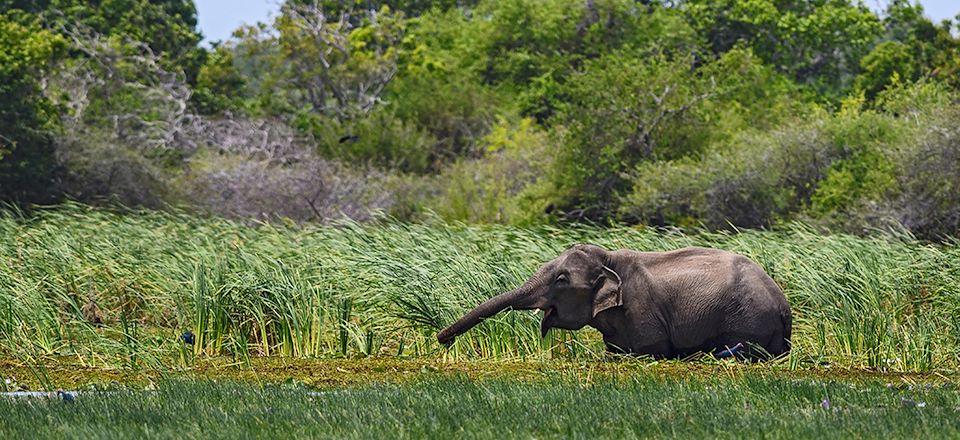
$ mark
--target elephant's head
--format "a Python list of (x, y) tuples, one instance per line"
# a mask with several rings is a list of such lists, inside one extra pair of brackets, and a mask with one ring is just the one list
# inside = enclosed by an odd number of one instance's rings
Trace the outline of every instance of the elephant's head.
[(619, 275), (609, 267), (609, 253), (600, 247), (591, 245), (575, 245), (553, 260), (543, 265), (530, 279), (517, 289), (500, 294), (479, 305), (438, 334), (438, 342), (450, 345), (456, 336), (465, 332), (483, 320), (509, 307), (516, 310), (539, 309), (545, 311), (540, 328), (543, 337), (551, 327), (574, 330), (582, 328), (599, 313), (609, 308), (622, 305), (622, 298), (620, 290), (621, 280)]

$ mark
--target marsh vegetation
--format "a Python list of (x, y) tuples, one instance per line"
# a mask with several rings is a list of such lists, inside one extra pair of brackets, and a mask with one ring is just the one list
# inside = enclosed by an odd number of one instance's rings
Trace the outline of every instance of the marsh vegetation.
[[(694, 245), (725, 248), (756, 260), (781, 285), (794, 310), (793, 351), (780, 361), (792, 369), (828, 365), (884, 371), (917, 372), (960, 368), (960, 299), (960, 247), (950, 243), (935, 245), (915, 240), (907, 234), (861, 238), (842, 234), (822, 235), (797, 223), (778, 232), (745, 231), (735, 234), (624, 227), (480, 226), (442, 223), (408, 224), (387, 220), (364, 224), (344, 222), (329, 226), (301, 226), (294, 224), (248, 224), (176, 213), (142, 212), (132, 215), (71, 205), (26, 218), (7, 215), (0, 222), (0, 342), (5, 357), (33, 362), (62, 357), (86, 366), (187, 367), (198, 357), (230, 356), (239, 361), (259, 356), (308, 357), (392, 356), (454, 359), (601, 360), (606, 357), (598, 334), (589, 330), (573, 332), (555, 330), (541, 341), (536, 313), (512, 312), (498, 315), (461, 337), (448, 351), (436, 343), (435, 333), (477, 302), (519, 285), (539, 266), (573, 243), (590, 242), (609, 248), (664, 250)], [(187, 331), (194, 336), (190, 345), (183, 338)]]

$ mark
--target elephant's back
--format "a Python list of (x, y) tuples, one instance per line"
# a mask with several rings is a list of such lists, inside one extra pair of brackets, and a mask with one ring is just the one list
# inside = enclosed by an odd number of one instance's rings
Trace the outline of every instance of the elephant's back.
[(665, 252), (641, 252), (635, 255), (642, 266), (641, 272), (643, 277), (648, 280), (653, 301), (668, 315), (666, 319), (682, 330), (687, 326), (694, 327), (703, 325), (718, 324), (729, 311), (730, 295), (736, 295), (737, 286), (742, 284), (744, 273), (751, 273), (753, 262), (746, 258), (724, 250), (691, 247)]
[(741, 255), (724, 250), (698, 247), (689, 247), (665, 252), (638, 252), (637, 256), (651, 279), (660, 286), (673, 286), (685, 290), (705, 290), (713, 291), (725, 289), (739, 282), (740, 274), (745, 271), (763, 270), (751, 260)]
[(672, 251), (640, 253), (646, 272), (653, 282), (676, 300), (728, 302), (751, 297), (753, 301), (764, 303), (756, 305), (780, 309), (786, 305), (785, 297), (779, 287), (760, 265), (745, 256), (725, 250), (696, 247), (689, 247)]

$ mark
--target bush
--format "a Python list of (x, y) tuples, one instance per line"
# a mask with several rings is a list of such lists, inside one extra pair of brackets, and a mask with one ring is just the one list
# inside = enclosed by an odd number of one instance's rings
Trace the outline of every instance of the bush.
[[(756, 129), (774, 126), (787, 115), (805, 113), (803, 106), (789, 102), (793, 92), (783, 77), (761, 65), (749, 51), (734, 49), (718, 59), (706, 63), (692, 54), (675, 54), (622, 52), (587, 62), (582, 73), (569, 82), (570, 104), (564, 106), (560, 118), (567, 130), (561, 131), (563, 148), (560, 152), (553, 178), (559, 193), (560, 204), (568, 213), (593, 219), (603, 219), (628, 212), (617, 206), (619, 197), (629, 193), (632, 185), (630, 175), (639, 165), (646, 180), (657, 165), (646, 166), (646, 162), (673, 161), (707, 154), (712, 146), (729, 143), (735, 134), (751, 128)], [(662, 212), (653, 216), (661, 220), (678, 215), (686, 218), (686, 207), (674, 213)], [(649, 214), (646, 209), (626, 216), (628, 221)], [(689, 176), (689, 162), (684, 162), (676, 172)], [(656, 176), (653, 181), (662, 181), (667, 176)]]
[(82, 138), (70, 139), (64, 138), (58, 139), (57, 148), (58, 161), (64, 168), (59, 188), (68, 198), (89, 203), (114, 203), (134, 207), (162, 208), (169, 202), (172, 194), (169, 179), (169, 171), (160, 164), (163, 160), (119, 142), (110, 133), (87, 129)]
[(907, 45), (896, 41), (888, 41), (878, 45), (860, 60), (861, 72), (855, 79), (855, 88), (865, 94), (866, 98), (872, 100), (879, 93), (893, 83), (901, 81), (913, 81), (919, 73), (915, 67), (916, 62)]
[(461, 158), (478, 158), (484, 153), (477, 144), (487, 133), (495, 121), (498, 111), (502, 111), (502, 101), (493, 90), (455, 74), (430, 73), (395, 81), (391, 86), (388, 97), (390, 110), (405, 124), (415, 127), (429, 136), (428, 144), (423, 146), (424, 162), (420, 168), (406, 168), (405, 170), (418, 172), (437, 171), (443, 166)]
[(432, 150), (436, 139), (416, 125), (399, 119), (388, 109), (376, 110), (366, 117), (349, 121), (343, 121), (310, 114), (303, 114), (299, 125), (310, 124), (309, 132), (316, 139), (318, 151), (324, 157), (360, 166), (376, 166), (382, 168), (390, 168), (406, 172), (424, 173), (431, 169), (433, 162)]
[(622, 199), (621, 213), (631, 219), (642, 222), (689, 225), (697, 222), (714, 229), (753, 227), (766, 227), (796, 215), (806, 208), (833, 164), (844, 156), (844, 146), (831, 137), (834, 121), (825, 113), (806, 121), (794, 123), (771, 132), (751, 131), (736, 136), (725, 149), (718, 149), (705, 154), (701, 160), (688, 159), (660, 164), (645, 164), (637, 167), (633, 179), (633, 190)]
[(632, 190), (620, 199), (620, 216), (632, 222), (687, 226), (701, 224), (711, 228), (767, 227), (795, 217), (836, 230), (864, 233), (877, 229), (905, 229), (925, 239), (941, 240), (960, 231), (960, 131), (955, 127), (960, 109), (945, 88), (931, 83), (892, 87), (879, 94), (876, 103), (880, 110), (862, 110), (863, 99), (850, 99), (838, 114), (819, 113), (770, 132), (757, 130), (736, 135), (732, 140), (716, 146), (699, 160), (690, 158), (638, 164), (632, 173)]
[(896, 166), (896, 185), (890, 194), (892, 207), (898, 222), (919, 237), (934, 240), (960, 236), (960, 130), (955, 123), (960, 117), (960, 108), (954, 107), (931, 123), (927, 128), (925, 137), (910, 148), (903, 148), (892, 158)]
[(539, 182), (544, 172), (551, 164), (550, 144), (547, 135), (536, 126), (532, 119), (526, 118), (516, 122), (501, 119), (491, 132), (480, 141), (486, 152), (484, 157), (477, 159), (462, 159), (444, 169), (437, 178), (439, 194), (428, 202), (426, 207), (448, 221), (461, 221), (473, 223), (516, 223), (528, 218), (532, 212), (539, 211), (540, 207), (527, 198), (531, 186)]
[(889, 147), (909, 141), (903, 122), (885, 114), (868, 111), (863, 113), (847, 114), (842, 113), (831, 119), (825, 134), (831, 146), (831, 165), (810, 198), (809, 213), (817, 217), (839, 217), (841, 223), (849, 223), (844, 218), (861, 204), (876, 202), (892, 185), (892, 166)]
[(923, 238), (938, 239), (958, 233), (954, 208), (956, 200), (951, 191), (956, 188), (956, 135), (952, 130), (957, 113), (956, 95), (939, 83), (921, 82), (916, 84), (894, 84), (878, 94), (874, 105), (880, 110), (858, 112), (853, 116), (840, 114), (832, 132), (836, 143), (844, 147), (844, 156), (833, 165), (812, 200), (810, 216), (830, 227), (860, 233), (877, 228), (905, 229)]
[(562, 145), (552, 175), (552, 180), (560, 195), (558, 202), (568, 218), (603, 219), (616, 211), (616, 197), (629, 185), (624, 174), (639, 162), (678, 158), (696, 152), (702, 145), (705, 126), (695, 113), (701, 103), (713, 95), (711, 79), (698, 77), (693, 68), (693, 59), (688, 56), (672, 58), (665, 55), (632, 53), (628, 52), (609, 55), (587, 63), (582, 74), (571, 80), (568, 91), (572, 101), (564, 107), (559, 118), (565, 127), (560, 138)]
[(660, 225), (696, 226), (703, 225), (715, 230), (731, 227), (767, 227), (783, 214), (791, 196), (791, 190), (779, 184), (783, 178), (782, 163), (785, 158), (773, 155), (774, 149), (760, 144), (727, 154), (711, 153), (702, 160), (684, 159), (667, 162), (643, 163), (635, 169), (632, 191), (620, 199), (620, 215), (629, 221)]

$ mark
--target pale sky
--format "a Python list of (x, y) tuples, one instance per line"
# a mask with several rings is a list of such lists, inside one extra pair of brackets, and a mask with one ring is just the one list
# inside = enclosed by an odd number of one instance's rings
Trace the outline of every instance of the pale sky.
[(194, 0), (197, 8), (199, 29), (204, 36), (204, 42), (228, 39), (234, 30), (245, 24), (254, 24), (260, 21), (269, 23), (279, 10), (280, 0)]
[[(281, 0), (195, 0), (198, 11), (199, 27), (207, 42), (219, 40), (226, 40), (232, 32), (243, 24), (254, 24), (259, 21), (268, 22), (276, 15)], [(953, 19), (960, 11), (960, 0), (920, 0), (927, 15), (937, 23), (943, 19), (948, 18)], [(865, 0), (864, 3), (874, 9), (883, 9), (887, 2), (886, 0)]]

